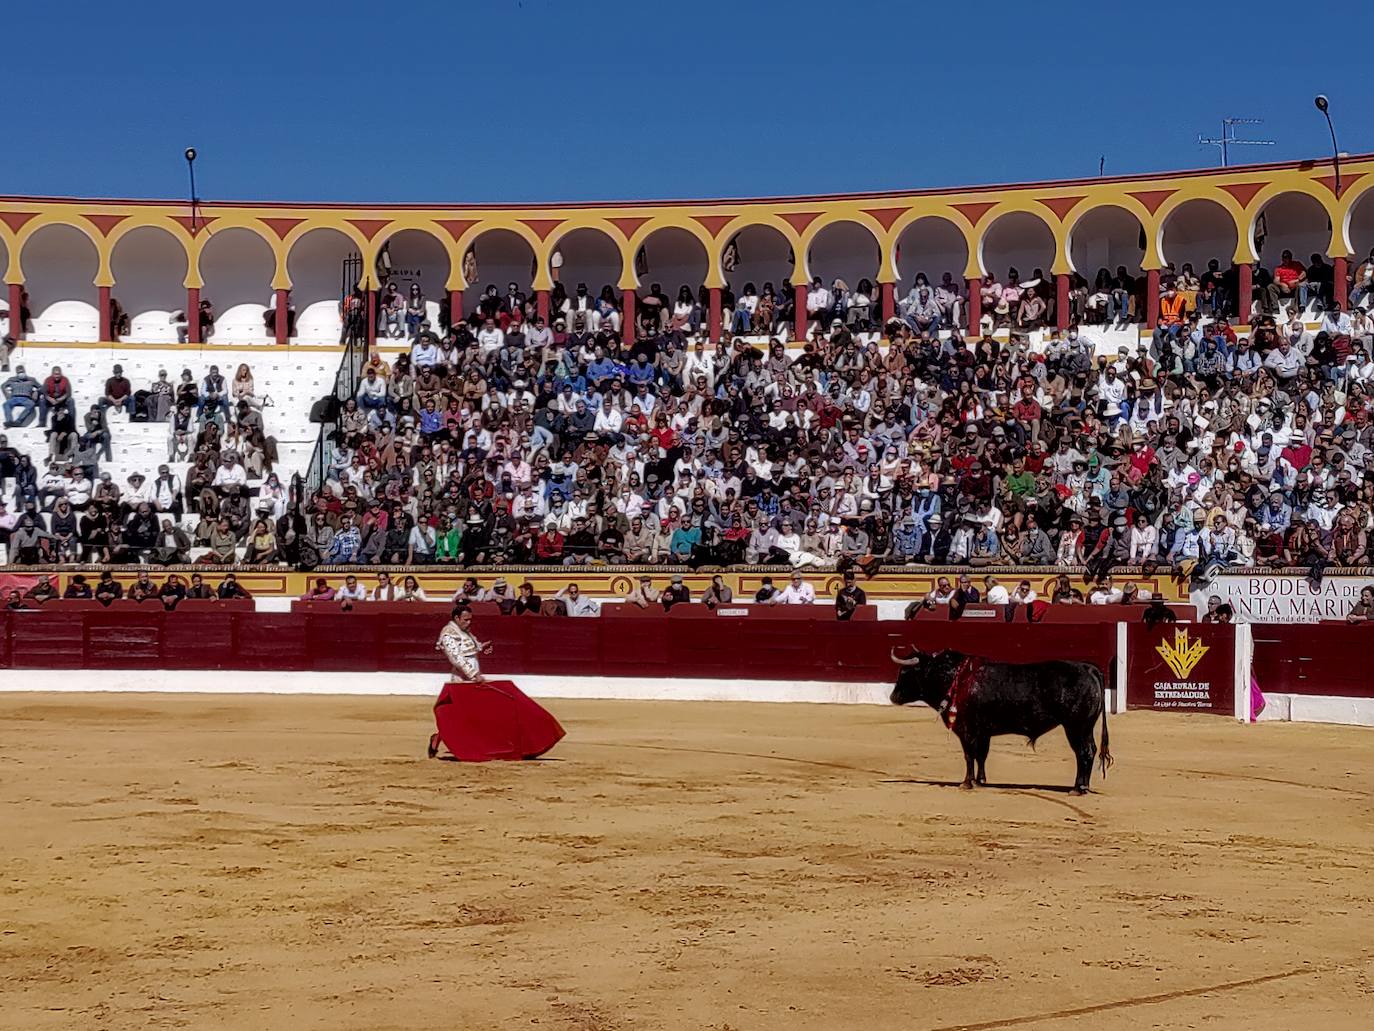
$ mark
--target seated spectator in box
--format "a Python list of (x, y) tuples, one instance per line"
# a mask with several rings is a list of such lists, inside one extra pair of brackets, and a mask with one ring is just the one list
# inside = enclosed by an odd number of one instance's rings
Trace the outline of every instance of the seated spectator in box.
[(423, 602), (428, 600), (426, 593), (421, 587), (417, 579), (412, 575), (406, 575), (403, 579), (401, 588), (394, 600), (406, 602)]
[(677, 605), (690, 603), (691, 599), (690, 589), (686, 586), (681, 574), (673, 574), (669, 586), (661, 593), (660, 600), (665, 612)]
[(1112, 576), (1108, 575), (1100, 580), (1090, 593), (1088, 597), (1088, 602), (1093, 605), (1099, 605), (1118, 604), (1122, 602), (1124, 595), (1122, 590), (1116, 587)]
[(24, 593), (25, 601), (38, 605), (57, 599), (59, 595), (49, 576), (45, 574), (39, 576), (37, 582)]
[(190, 577), (190, 585), (186, 591), (185, 597), (189, 600), (205, 600), (214, 601), (217, 597), (215, 590), (204, 582), (204, 577), (199, 573), (192, 573)]
[(544, 600), (535, 591), (533, 584), (528, 581), (524, 581), (520, 585), (513, 609), (514, 614), (521, 615), (531, 614), (539, 615)]
[(158, 599), (167, 611), (173, 610), (187, 595), (187, 587), (182, 578), (177, 574), (170, 574), (158, 591)]
[(652, 578), (646, 574), (640, 576), (636, 584), (625, 598), (625, 603), (643, 609), (659, 604), (662, 592), (652, 587)]
[(139, 602), (156, 601), (158, 594), (158, 585), (152, 582), (148, 570), (139, 570), (134, 583), (128, 588), (127, 596), (130, 600)]
[(124, 589), (121, 583), (115, 579), (111, 571), (102, 571), (99, 576), (94, 592), (95, 599), (106, 605), (124, 596)]
[(237, 579), (235, 574), (231, 572), (226, 574), (216, 590), (216, 595), (219, 600), (252, 600), (252, 594), (245, 589)]
[(562, 602), (566, 607), (567, 615), (574, 617), (596, 617), (599, 613), (599, 606), (596, 602), (582, 594), (578, 584), (574, 582), (555, 594), (555, 599)]
[(90, 600), (94, 598), (94, 592), (86, 577), (81, 574), (74, 574), (63, 593), (62, 598), (70, 600)]
[(815, 591), (813, 586), (805, 581), (801, 573), (794, 571), (791, 576), (788, 585), (770, 599), (769, 603), (779, 605), (791, 605), (814, 604), (815, 600)]
[(1353, 625), (1366, 624), (1374, 622), (1374, 587), (1366, 586), (1361, 589), (1359, 597), (1352, 605), (1346, 617), (1346, 622)]
[(710, 609), (715, 609), (721, 606), (730, 604), (733, 600), (733, 593), (731, 588), (724, 583), (723, 577), (719, 574), (714, 574), (708, 587), (704, 593), (702, 599), (703, 604)]
[(335, 592), (334, 600), (339, 601), (344, 608), (351, 608), (354, 602), (366, 601), (368, 591), (359, 583), (356, 575), (348, 574), (345, 578), (344, 585)]

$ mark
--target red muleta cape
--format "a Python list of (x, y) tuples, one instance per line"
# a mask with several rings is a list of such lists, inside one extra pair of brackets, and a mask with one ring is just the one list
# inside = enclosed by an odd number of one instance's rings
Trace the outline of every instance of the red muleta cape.
[(464, 761), (516, 760), (537, 758), (548, 751), (564, 737), (565, 731), (554, 717), (509, 681), (489, 681), (478, 683), (451, 681), (445, 684), (434, 706), (436, 725), (440, 738), (455, 758)]

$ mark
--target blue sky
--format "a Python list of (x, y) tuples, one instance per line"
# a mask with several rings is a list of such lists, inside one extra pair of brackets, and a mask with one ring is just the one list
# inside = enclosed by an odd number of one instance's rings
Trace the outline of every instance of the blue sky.
[[(306, 0), (200, 5), (152, 1), (123, 5), (74, 0), (23, 7), (6, 19), (0, 193), (183, 198), (186, 192), (185, 146), (196, 146), (199, 193), (206, 199), (461, 203), (747, 196), (910, 188), (1095, 175), (1103, 155), (1108, 175), (1214, 165), (1219, 155), (1195, 142), (1199, 133), (1217, 135), (1223, 115), (1259, 117), (1265, 124), (1241, 129), (1278, 144), (1239, 150), (1239, 161), (1329, 156), (1329, 134), (1311, 96), (1328, 93), (1343, 152), (1374, 152), (1367, 73), (1340, 31), (1290, 43), (1291, 6), (1258, 0), (1241, 14), (1216, 4), (1209, 15), (1183, 7), (1155, 17), (1135, 5), (1065, 2), (1055, 4), (785, 3), (515, 0), (357, 5)], [(14, 139), (23, 140), (22, 160), (9, 150)]]

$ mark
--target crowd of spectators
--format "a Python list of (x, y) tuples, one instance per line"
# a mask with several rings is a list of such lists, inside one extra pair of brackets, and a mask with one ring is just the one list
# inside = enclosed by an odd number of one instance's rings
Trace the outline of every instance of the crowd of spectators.
[[(229, 379), (213, 364), (199, 381), (186, 369), (175, 384), (163, 369), (149, 385), (138, 390), (115, 364), (98, 397), (86, 398), (80, 418), (72, 382), (57, 365), (41, 382), (20, 364), (1, 385), (5, 429), (23, 428), (36, 421), (46, 443), (46, 454), (32, 455), (11, 444), (8, 435), (0, 432), (0, 562), (23, 565), (71, 562), (176, 564), (189, 562), (196, 547), (212, 562), (277, 561), (274, 524), (288, 507), (288, 492), (273, 471), (277, 442), (264, 431), (263, 408), (272, 404), (245, 364)], [(126, 421), (166, 424), (167, 459), (154, 470), (130, 472), (122, 485), (100, 464), (113, 462), (112, 415)]]
[[(893, 565), (1083, 566), (1090, 595), (1120, 566), (1163, 568), (1197, 582), (1228, 566), (1301, 566), (1318, 578), (1327, 566), (1366, 566), (1374, 513), (1374, 431), (1371, 427), (1374, 328), (1364, 310), (1342, 311), (1320, 258), (1300, 270), (1287, 252), (1271, 274), (1256, 274), (1252, 332), (1240, 337), (1225, 316), (1236, 309), (1231, 278), (1213, 261), (1199, 278), (1187, 266), (1162, 276), (1159, 325), (1150, 339), (1101, 355), (1075, 325), (1060, 333), (1042, 272), (982, 282), (985, 333), (963, 337), (966, 293), (951, 273), (934, 286), (920, 276), (891, 321), (878, 328), (873, 284), (812, 283), (806, 302), (816, 328), (797, 353), (773, 335), (791, 318), (792, 291), (730, 294), (722, 339), (706, 340), (703, 295), (684, 287), (673, 302), (655, 285), (638, 301), (632, 342), (624, 342), (616, 293), (555, 289), (549, 326), (513, 283), (502, 296), (494, 286), (458, 321), (441, 305), (439, 330), (430, 327), (419, 292), (383, 294), (384, 335), (411, 345), (392, 360), (374, 351), (339, 415), (321, 488), (297, 506), (270, 477), (258, 494), (257, 515), (221, 470), (243, 466), (240, 442), (223, 436), (258, 409), (234, 389), (200, 387), (190, 406), (174, 394), (165, 401), (196, 464), (181, 495), (200, 517), (194, 540), (214, 561), (283, 562), (299, 565), (666, 564), (699, 568), (743, 563), (874, 572)], [(42, 491), (36, 471), (0, 448), (0, 474), (14, 479), (18, 512), (0, 516), (15, 562), (40, 561), (51, 554), (175, 561), (187, 552), (176, 540), (92, 545), (80, 528), (65, 547), (49, 524), (62, 498)], [(1138, 320), (1141, 278), (1103, 269), (1092, 289), (1076, 283), (1069, 301), (1084, 322)], [(164, 511), (135, 495), (96, 520), (98, 532)], [(63, 407), (60, 385), (50, 378), (33, 395), (41, 415)], [(92, 407), (88, 420), (114, 404), (139, 404), (119, 392)], [(1374, 258), (1353, 270), (1358, 297), (1363, 277), (1374, 272)], [(1301, 304), (1320, 311), (1317, 329), (1302, 322)]]

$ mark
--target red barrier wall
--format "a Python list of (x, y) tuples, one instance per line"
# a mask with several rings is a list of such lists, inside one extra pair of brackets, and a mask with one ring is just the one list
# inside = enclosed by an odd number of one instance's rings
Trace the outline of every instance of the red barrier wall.
[(1346, 697), (1374, 697), (1374, 668), (1369, 664), (1374, 648), (1374, 626), (1323, 623), (1315, 625), (1254, 624), (1252, 628), (1254, 647), (1252, 669), (1262, 691), (1267, 692)]
[[(618, 620), (477, 615), (475, 632), (494, 646), (484, 666), (496, 673), (858, 682), (885, 682), (894, 677), (889, 651), (899, 645), (934, 651), (948, 647), (996, 660), (1029, 661), (1070, 657), (1096, 663), (1106, 672), (1115, 653), (1115, 627), (893, 621), (837, 622), (827, 608), (816, 619), (655, 619)], [(446, 617), (440, 606), (381, 605), (347, 612), (332, 606), (288, 613), (232, 612), (167, 612), (151, 609), (89, 611), (58, 608), (0, 614), (0, 668), (127, 668), (352, 671), (439, 671), (447, 666), (433, 646)]]

